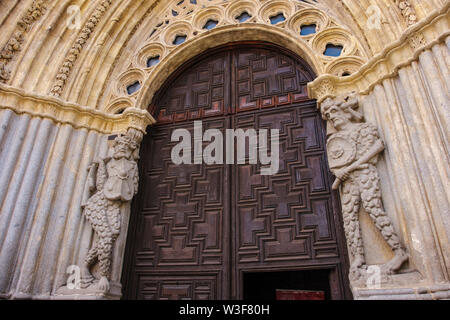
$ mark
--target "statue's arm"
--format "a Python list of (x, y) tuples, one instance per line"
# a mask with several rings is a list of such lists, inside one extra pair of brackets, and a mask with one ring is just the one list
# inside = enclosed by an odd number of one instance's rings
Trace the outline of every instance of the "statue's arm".
[(107, 179), (107, 175), (106, 164), (104, 159), (100, 159), (102, 160), (98, 160), (97, 181), (96, 180), (97, 189), (99, 190), (103, 189), (104, 184), (105, 184)]
[(98, 162), (93, 162), (88, 168), (88, 175), (86, 187), (87, 187), (90, 193), (95, 192), (96, 188), (96, 179), (98, 167)]
[(351, 172), (357, 169), (362, 165), (367, 163), (375, 156), (382, 152), (385, 148), (384, 144), (381, 139), (377, 139), (370, 149), (359, 159), (350, 165), (347, 169), (348, 172)]
[(97, 180), (98, 162), (95, 162), (95, 161), (88, 166), (88, 174), (84, 189), (81, 203), (81, 207), (83, 208), (87, 205), (89, 200), (94, 192), (95, 192), (97, 188), (96, 181)]

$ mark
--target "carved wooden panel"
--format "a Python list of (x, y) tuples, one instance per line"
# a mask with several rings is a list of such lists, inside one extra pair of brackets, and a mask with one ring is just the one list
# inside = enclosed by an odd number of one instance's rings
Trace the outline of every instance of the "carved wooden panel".
[(211, 56), (194, 65), (185, 71), (172, 82), (170, 86), (158, 100), (157, 107), (158, 111), (157, 120), (159, 124), (177, 122), (221, 115), (229, 111), (230, 104), (229, 100), (230, 70), (230, 52), (224, 52), (217, 55)]
[(334, 229), (333, 206), (325, 153), (325, 138), (321, 119), (312, 103), (266, 111), (260, 111), (249, 114), (235, 116), (234, 128), (280, 129), (280, 164), (278, 174), (271, 176), (260, 176), (260, 165), (240, 165), (235, 167), (233, 172), (235, 193), (235, 200), (233, 204), (233, 215), (236, 233), (234, 235), (234, 254), (236, 258), (235, 277), (238, 281), (240, 271), (262, 265), (274, 267), (283, 267), (320, 264), (320, 260), (329, 261), (339, 257), (338, 239)]
[(185, 69), (178, 70), (176, 78), (169, 80), (170, 86), (165, 87), (164, 91), (159, 93), (155, 104), (151, 105), (150, 112), (154, 114), (159, 124), (179, 122), (257, 109), (286, 105), (297, 102), (308, 100), (307, 89), (307, 83), (313, 80), (311, 72), (302, 62), (277, 51), (253, 47), (224, 51), (206, 57), (199, 62)]
[(138, 294), (137, 298), (143, 300), (218, 300), (221, 296), (220, 291), (221, 287), (218, 282), (219, 280), (217, 274), (206, 275), (190, 274), (182, 274), (184, 275), (175, 274), (151, 276), (143, 276), (138, 279)]
[[(225, 298), (228, 294), (225, 290), (230, 271), (228, 266), (229, 256), (229, 194), (228, 167), (221, 165), (174, 165), (171, 159), (171, 150), (176, 143), (169, 140), (174, 129), (181, 128), (190, 130), (193, 138), (193, 123), (183, 125), (159, 126), (152, 129), (150, 147), (144, 156), (144, 170), (141, 183), (144, 196), (137, 221), (137, 237), (135, 259), (136, 276), (147, 284), (139, 283), (139, 297), (151, 297), (161, 299), (177, 297), (182, 298), (201, 298), (216, 299)], [(229, 120), (225, 119), (203, 121), (204, 130), (217, 128), (223, 130), (229, 126)], [(192, 273), (191, 277), (185, 277), (175, 285), (170, 280), (188, 272)], [(202, 273), (215, 274), (203, 282)], [(151, 285), (147, 283), (157, 283), (157, 285)], [(217, 288), (223, 290), (218, 293)]]
[(234, 89), (233, 102), (235, 107), (233, 111), (238, 112), (284, 105), (309, 99), (308, 98), (306, 88), (308, 82), (312, 80), (311, 75), (300, 63), (292, 58), (272, 50), (262, 49), (240, 49), (235, 52), (233, 62)]

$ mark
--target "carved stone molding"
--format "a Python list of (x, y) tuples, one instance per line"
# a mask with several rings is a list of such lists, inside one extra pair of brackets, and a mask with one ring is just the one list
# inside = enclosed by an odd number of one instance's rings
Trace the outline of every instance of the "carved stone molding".
[(103, 0), (97, 7), (84, 26), (81, 31), (81, 33), (75, 41), (70, 50), (62, 65), (59, 69), (55, 82), (50, 92), (50, 94), (54, 96), (59, 97), (63, 91), (67, 80), (69, 77), (73, 67), (79, 56), (81, 51), (88, 40), (94, 31), (97, 25), (113, 2), (113, 0)]
[(408, 255), (400, 242), (391, 220), (383, 208), (380, 186), (380, 180), (377, 169), (378, 156), (384, 149), (384, 142), (380, 139), (377, 128), (371, 124), (365, 122), (362, 114), (358, 112), (359, 104), (359, 97), (353, 94), (346, 96), (340, 96), (334, 99), (328, 97), (321, 103), (320, 107), (323, 118), (333, 127), (334, 131), (329, 137), (327, 143), (327, 151), (330, 168), (336, 179), (332, 187), (335, 191), (340, 187), (344, 228), (350, 255), (351, 264), (349, 277), (352, 282), (358, 282), (367, 278), (367, 268), (359, 218), (359, 212), (361, 207), (365, 210), (395, 255), (391, 260), (380, 266), (380, 274), (386, 277), (397, 272), (408, 259)]
[[(320, 103), (329, 96), (328, 91), (334, 91), (331, 97), (342, 95), (348, 92), (354, 91), (364, 95), (369, 93), (377, 84), (381, 83), (386, 79), (396, 76), (399, 69), (416, 61), (421, 53), (437, 44), (444, 42), (450, 34), (448, 27), (448, 21), (450, 6), (450, 1), (445, 6), (439, 10), (435, 11), (427, 17), (405, 31), (401, 38), (393, 43), (362, 66), (357, 73), (347, 77), (340, 77), (330, 74), (324, 74), (320, 76), (312, 82), (308, 84), (308, 92), (310, 97), (316, 99)], [(326, 87), (331, 89), (324, 90), (324, 83), (326, 83)]]
[(71, 103), (64, 102), (57, 98), (41, 96), (24, 92), (23, 90), (0, 84), (0, 108), (9, 109), (18, 114), (27, 114), (34, 117), (38, 117), (50, 119), (56, 123), (69, 124), (75, 128), (82, 128), (96, 131), (100, 133), (108, 134), (125, 133), (129, 128), (133, 128), (145, 134), (147, 125), (155, 123), (154, 119), (146, 110), (130, 107), (124, 110), (122, 114), (113, 115), (86, 107)]
[(34, 22), (38, 20), (46, 11), (46, 0), (34, 0), (31, 5), (19, 20), (11, 38), (8, 41), (5, 46), (0, 52), (0, 82), (5, 83), (10, 79), (10, 75), (11, 71), (8, 69), (8, 65), (13, 58), (17, 52), (21, 51), (24, 38), (27, 33), (31, 28)]

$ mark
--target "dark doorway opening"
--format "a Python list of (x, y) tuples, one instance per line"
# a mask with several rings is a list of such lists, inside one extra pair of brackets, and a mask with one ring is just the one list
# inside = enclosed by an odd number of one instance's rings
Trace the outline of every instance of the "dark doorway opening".
[(246, 273), (244, 275), (244, 300), (257, 300), (272, 301), (276, 300), (276, 290), (294, 290), (317, 291), (323, 291), (325, 294), (325, 299), (327, 300), (331, 299), (330, 280), (330, 270), (305, 270), (303, 271), (298, 271)]

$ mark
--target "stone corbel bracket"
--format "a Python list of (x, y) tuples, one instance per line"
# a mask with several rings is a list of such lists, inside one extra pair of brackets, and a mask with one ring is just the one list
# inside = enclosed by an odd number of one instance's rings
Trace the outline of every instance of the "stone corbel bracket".
[(381, 83), (385, 80), (396, 76), (399, 70), (417, 60), (421, 53), (444, 41), (450, 34), (449, 18), (450, 14), (450, 2), (447, 2), (443, 7), (433, 12), (426, 18), (408, 28), (400, 39), (388, 46), (380, 53), (374, 56), (371, 60), (364, 64), (358, 72), (348, 77), (339, 77), (329, 74), (325, 74), (320, 76), (314, 81), (308, 84), (308, 93), (310, 98), (316, 99), (319, 104), (328, 98), (333, 98), (351, 92), (355, 92), (361, 95), (366, 95), (371, 92), (376, 85)]
[(128, 129), (133, 128), (145, 134), (147, 126), (154, 124), (157, 121), (145, 110), (133, 107), (126, 108), (122, 114), (114, 115), (99, 111), (92, 108), (81, 106), (77, 104), (65, 102), (55, 97), (44, 96), (28, 93), (21, 89), (14, 88), (8, 85), (0, 84), (0, 109), (9, 109), (18, 114), (27, 114), (33, 117), (39, 117), (49, 119), (58, 124), (68, 124), (77, 129), (83, 129), (92, 130), (102, 134), (111, 134), (126, 133)]

